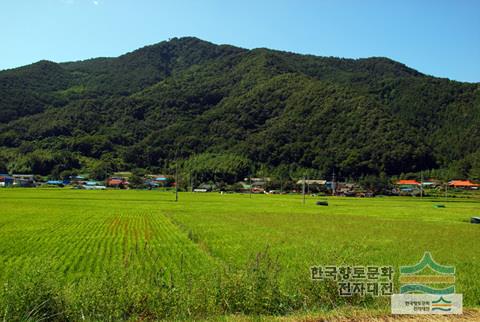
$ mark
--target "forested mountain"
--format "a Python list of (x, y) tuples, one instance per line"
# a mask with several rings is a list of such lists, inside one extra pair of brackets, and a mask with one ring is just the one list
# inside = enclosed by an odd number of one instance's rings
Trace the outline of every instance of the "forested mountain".
[(156, 172), (166, 172), (176, 159), (189, 171), (221, 175), (226, 179), (252, 172), (282, 175), (309, 172), (318, 177), (327, 176), (334, 170), (342, 176), (356, 178), (367, 175), (390, 175), (434, 169), (446, 176), (480, 178), (480, 85), (457, 82), (425, 75), (387, 58), (349, 59), (310, 56), (264, 49), (248, 50), (225, 45), (219, 46), (194, 38), (175, 39), (146, 47), (116, 58), (102, 58), (60, 64), (44, 61), (20, 68), (0, 72), (0, 172), (33, 173), (58, 177), (87, 172), (101, 178), (113, 171), (141, 168)]

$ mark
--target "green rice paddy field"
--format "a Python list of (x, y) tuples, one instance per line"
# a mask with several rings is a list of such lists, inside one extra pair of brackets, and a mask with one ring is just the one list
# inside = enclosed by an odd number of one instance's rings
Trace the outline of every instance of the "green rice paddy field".
[[(393, 265), (398, 273), (398, 266), (417, 264), (425, 251), (430, 251), (438, 263), (456, 266), (456, 293), (463, 293), (465, 308), (480, 307), (480, 226), (468, 223), (471, 216), (480, 216), (480, 198), (442, 200), (390, 197), (366, 199), (329, 197), (329, 207), (316, 206), (315, 201), (326, 198), (308, 197), (304, 206), (300, 196), (280, 195), (200, 194), (181, 193), (179, 202), (175, 203), (171, 192), (141, 191), (94, 191), (23, 189), (0, 189), (0, 320), (110, 320), (203, 319), (230, 316), (294, 316), (339, 310), (350, 307), (388, 313), (390, 299), (369, 297), (339, 297), (335, 282), (312, 282), (309, 269), (313, 265)], [(440, 202), (446, 208), (434, 208)]]

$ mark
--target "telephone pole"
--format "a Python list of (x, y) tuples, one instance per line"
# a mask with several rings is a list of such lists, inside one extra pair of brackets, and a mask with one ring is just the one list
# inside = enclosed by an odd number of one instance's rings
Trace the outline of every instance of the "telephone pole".
[(422, 199), (423, 197), (423, 181), (424, 183), (423, 175), (423, 171), (421, 171), (421, 180), (420, 193)]
[(175, 151), (175, 202), (178, 202), (178, 146)]
[(249, 197), (252, 198), (252, 185), (251, 174), (249, 177)]
[(304, 205), (305, 203), (305, 175), (303, 176), (302, 187), (303, 203)]
[(178, 159), (175, 165), (175, 202), (178, 202)]
[(190, 177), (190, 192), (193, 192), (193, 175), (191, 172)]
[(336, 188), (335, 173), (334, 169), (333, 171), (332, 180), (332, 196), (335, 196)]

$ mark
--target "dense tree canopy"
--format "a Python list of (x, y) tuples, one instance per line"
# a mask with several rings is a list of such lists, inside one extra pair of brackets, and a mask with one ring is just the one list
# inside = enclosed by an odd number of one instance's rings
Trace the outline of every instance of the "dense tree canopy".
[(346, 177), (360, 178), (369, 175), (393, 175), (430, 169), (443, 169), (453, 175), (480, 178), (479, 150), (480, 144), (480, 86), (427, 76), (386, 58), (372, 58), (355, 60), (301, 55), (264, 49), (247, 50), (228, 46), (219, 46), (193, 38), (180, 38), (146, 47), (116, 58), (103, 58), (60, 64), (44, 61), (16, 69), (0, 72), (0, 168), (12, 172), (29, 172), (58, 175), (66, 171), (88, 171), (100, 178), (112, 171), (140, 168), (156, 171), (168, 171), (176, 161), (184, 160), (183, 165), (207, 177), (222, 176), (230, 180), (253, 170), (280, 174), (309, 171), (317, 176), (327, 176), (333, 170)]

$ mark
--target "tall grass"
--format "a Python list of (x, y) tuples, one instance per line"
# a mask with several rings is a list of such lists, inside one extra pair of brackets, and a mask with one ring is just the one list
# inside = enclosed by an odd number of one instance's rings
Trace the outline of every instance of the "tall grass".
[(266, 250), (257, 254), (240, 270), (219, 270), (201, 278), (186, 275), (178, 276), (163, 269), (147, 274), (138, 274), (139, 267), (132, 266), (70, 281), (54, 274), (51, 268), (44, 266), (40, 269), (30, 269), (10, 276), (0, 293), (0, 307), (3, 308), (2, 317), (4, 321), (30, 320), (35, 321), (83, 321), (154, 320), (192, 320), (224, 315), (239, 314), (255, 316), (262, 315), (284, 315), (292, 312), (320, 308), (334, 308), (338, 299), (336, 287), (328, 283), (313, 283), (306, 278), (296, 292), (288, 292), (282, 285), (279, 262)]

